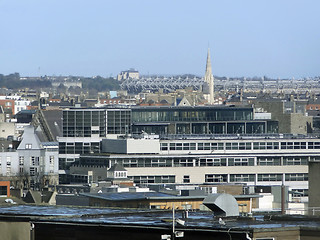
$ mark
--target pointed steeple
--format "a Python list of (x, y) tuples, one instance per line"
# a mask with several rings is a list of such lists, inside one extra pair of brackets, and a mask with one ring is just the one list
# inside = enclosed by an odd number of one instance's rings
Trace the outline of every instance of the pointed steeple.
[(208, 84), (209, 88), (209, 96), (208, 100), (209, 104), (214, 104), (214, 80), (212, 72), (211, 62), (210, 53), (210, 49), (208, 48), (207, 58), (206, 67), (205, 78), (205, 82)]
[(210, 49), (208, 48), (207, 56), (206, 67), (206, 75), (208, 74), (212, 74), (211, 60), (210, 55)]

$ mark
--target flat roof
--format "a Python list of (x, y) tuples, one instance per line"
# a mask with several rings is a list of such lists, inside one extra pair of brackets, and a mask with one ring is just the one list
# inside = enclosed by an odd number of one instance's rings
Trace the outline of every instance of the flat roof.
[(80, 195), (86, 196), (92, 198), (96, 198), (103, 199), (109, 201), (116, 201), (147, 200), (161, 200), (165, 199), (169, 200), (194, 199), (203, 199), (207, 196), (177, 196), (169, 194), (162, 193), (156, 192), (144, 192), (132, 193), (128, 192), (130, 193), (80, 193)]
[[(69, 224), (81, 224), (104, 225), (119, 224), (124, 226), (127, 225), (155, 227), (169, 227), (173, 224), (165, 220), (172, 219), (172, 210), (166, 210), (127, 209), (115, 208), (78, 207), (52, 206), (17, 205), (2, 205), (0, 209), (0, 219), (11, 218), (19, 222), (19, 217), (23, 218), (60, 224), (64, 223)], [(185, 221), (184, 230), (193, 229), (202, 229), (206, 231), (214, 231), (218, 230), (223, 231), (231, 230), (269, 231), (273, 229), (280, 231), (287, 229), (293, 229), (302, 228), (320, 231), (320, 216), (286, 215), (257, 215), (253, 218), (243, 217), (232, 217), (224, 218), (225, 226), (220, 225), (218, 219), (213, 218), (213, 213), (210, 211), (189, 211), (189, 217)], [(181, 219), (183, 210), (176, 210), (176, 217)]]
[(203, 109), (216, 109), (220, 110), (233, 109), (240, 109), (238, 110), (244, 109), (249, 110), (253, 110), (253, 107), (248, 105), (213, 105), (195, 106), (145, 106), (135, 105), (137, 106), (132, 106), (130, 107), (134, 110), (139, 109), (147, 110), (145, 109), (158, 109), (156, 110), (163, 109), (192, 109), (196, 110)]

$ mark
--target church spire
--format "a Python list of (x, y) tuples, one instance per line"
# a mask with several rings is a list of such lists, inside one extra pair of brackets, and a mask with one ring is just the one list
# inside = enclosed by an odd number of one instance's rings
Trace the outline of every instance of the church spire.
[(207, 56), (206, 67), (206, 74), (209, 73), (207, 74), (212, 74), (211, 62), (210, 53), (210, 49), (208, 48)]
[(205, 81), (209, 86), (209, 94), (208, 103), (210, 104), (214, 104), (214, 80), (212, 72), (211, 62), (210, 53), (210, 49), (208, 48), (207, 58), (206, 67), (205, 77)]

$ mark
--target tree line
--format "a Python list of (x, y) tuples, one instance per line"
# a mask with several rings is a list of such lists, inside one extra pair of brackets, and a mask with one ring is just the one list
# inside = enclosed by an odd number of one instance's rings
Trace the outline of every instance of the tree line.
[[(42, 78), (38, 79), (37, 78), (33, 79), (29, 79), (21, 80), (19, 73), (15, 73), (7, 75), (0, 74), (0, 88), (16, 89), (27, 88), (35, 89), (44, 88), (53, 88), (49, 77)], [(120, 86), (118, 81), (112, 78), (104, 78), (100, 76), (94, 77), (80, 77), (80, 81), (82, 82), (82, 89), (87, 90), (94, 90), (98, 92), (101, 91), (119, 90)]]

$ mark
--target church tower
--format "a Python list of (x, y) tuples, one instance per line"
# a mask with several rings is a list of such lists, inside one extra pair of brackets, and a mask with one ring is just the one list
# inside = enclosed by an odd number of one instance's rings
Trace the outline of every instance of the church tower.
[(214, 78), (212, 74), (211, 60), (210, 57), (210, 50), (208, 47), (207, 59), (206, 66), (205, 79), (204, 79), (207, 84), (208, 84), (209, 88), (209, 90), (208, 103), (213, 105), (214, 103)]

